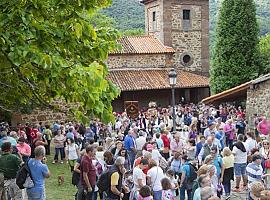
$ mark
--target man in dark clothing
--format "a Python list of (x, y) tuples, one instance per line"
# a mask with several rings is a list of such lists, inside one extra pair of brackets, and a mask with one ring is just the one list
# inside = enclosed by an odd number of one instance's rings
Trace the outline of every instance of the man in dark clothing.
[(125, 171), (124, 165), (125, 161), (125, 158), (120, 156), (115, 161), (114, 165), (111, 166), (109, 170), (109, 185), (107, 193), (106, 191), (106, 195), (105, 199), (108, 200), (118, 200), (123, 199), (124, 195), (124, 193), (122, 193), (122, 189), (124, 189), (127, 193), (129, 189), (124, 185), (122, 185), (123, 179), (123, 175)]
[(79, 195), (77, 196), (83, 196), (80, 194), (84, 193), (85, 200), (92, 200), (96, 184), (96, 167), (93, 165), (92, 160), (94, 159), (96, 152), (96, 148), (92, 145), (88, 145), (86, 148), (86, 155), (83, 156), (81, 160), (80, 169), (81, 167), (81, 172), (80, 181), (82, 185), (82, 189), (81, 187), (78, 192)]
[(5, 193), (5, 189), (4, 191), (3, 186), (4, 184), (8, 189), (9, 187), (9, 193), (12, 199), (22, 199), (22, 190), (20, 190), (16, 183), (16, 175), (18, 170), (19, 170), (21, 162), (20, 158), (16, 155), (12, 153), (12, 147), (10, 142), (4, 142), (1, 148), (3, 153), (0, 157), (0, 175), (1, 179), (0, 186), (0, 199), (2, 199), (3, 195), (1, 195)]
[(242, 115), (238, 115), (237, 117), (236, 126), (237, 131), (237, 135), (242, 134), (244, 135), (245, 133), (246, 125), (242, 117), (240, 116)]

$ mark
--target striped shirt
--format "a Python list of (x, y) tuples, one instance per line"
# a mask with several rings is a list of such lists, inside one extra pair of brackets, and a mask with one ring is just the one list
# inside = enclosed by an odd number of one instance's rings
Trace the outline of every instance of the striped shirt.
[(251, 162), (253, 163), (249, 163), (246, 168), (247, 175), (248, 179), (248, 185), (250, 188), (250, 184), (257, 181), (261, 181), (262, 180), (263, 170), (262, 166), (260, 165), (255, 164), (257, 163)]

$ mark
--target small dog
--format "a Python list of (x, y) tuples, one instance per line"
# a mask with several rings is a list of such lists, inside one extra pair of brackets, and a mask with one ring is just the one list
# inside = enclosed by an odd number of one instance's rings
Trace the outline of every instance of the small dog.
[(60, 185), (64, 184), (64, 179), (65, 181), (64, 174), (60, 174), (62, 175), (58, 175), (58, 185)]

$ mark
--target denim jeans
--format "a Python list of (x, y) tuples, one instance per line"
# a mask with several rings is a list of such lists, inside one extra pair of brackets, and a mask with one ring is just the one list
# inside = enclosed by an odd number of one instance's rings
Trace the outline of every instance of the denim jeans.
[(231, 192), (231, 181), (228, 182), (223, 184), (224, 190), (226, 195), (229, 195)]
[(55, 153), (54, 160), (57, 161), (58, 161), (58, 156), (60, 152), (61, 160), (64, 160), (65, 155), (64, 151), (64, 147), (62, 148), (55, 148)]
[(184, 186), (183, 185), (180, 189), (180, 200), (185, 200), (186, 199), (185, 196), (185, 191), (187, 191), (188, 200), (192, 200), (191, 195), (192, 190), (186, 190), (186, 187)]
[(162, 196), (162, 190), (158, 191), (153, 191), (153, 199), (156, 200), (161, 200)]
[(127, 151), (131, 166), (133, 168), (134, 163), (136, 155), (137, 154), (133, 151)]
[(45, 195), (45, 191), (39, 192), (41, 191), (33, 192), (31, 190), (27, 190), (27, 192), (28, 200), (44, 200), (46, 199)]
[(245, 163), (234, 163), (234, 172), (236, 177), (240, 177), (246, 175), (246, 168), (247, 164)]

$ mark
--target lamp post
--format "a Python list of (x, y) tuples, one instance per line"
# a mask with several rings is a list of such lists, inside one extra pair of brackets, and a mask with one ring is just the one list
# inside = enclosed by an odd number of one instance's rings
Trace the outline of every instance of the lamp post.
[(173, 131), (176, 131), (176, 120), (175, 105), (175, 88), (177, 76), (177, 74), (174, 68), (172, 69), (171, 69), (168, 75), (169, 77), (169, 81), (172, 91), (172, 102), (173, 114), (172, 118), (173, 116)]

